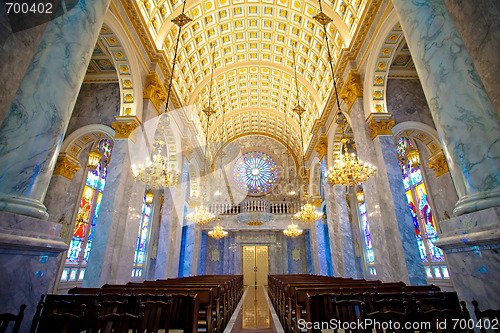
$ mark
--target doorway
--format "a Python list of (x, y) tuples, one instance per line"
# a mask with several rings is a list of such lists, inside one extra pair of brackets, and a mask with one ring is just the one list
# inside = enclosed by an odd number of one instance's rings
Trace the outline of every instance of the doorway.
[(267, 278), (269, 270), (268, 246), (243, 246), (243, 267), (244, 285), (267, 285)]

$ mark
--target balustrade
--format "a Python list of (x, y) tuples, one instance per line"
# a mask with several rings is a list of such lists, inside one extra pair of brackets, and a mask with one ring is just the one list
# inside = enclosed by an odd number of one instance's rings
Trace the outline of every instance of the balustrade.
[(208, 206), (209, 211), (214, 214), (227, 215), (235, 215), (248, 212), (267, 212), (278, 215), (283, 214), (294, 214), (299, 211), (304, 202), (272, 202), (260, 199), (249, 199), (243, 201), (239, 204), (224, 203), (210, 204)]

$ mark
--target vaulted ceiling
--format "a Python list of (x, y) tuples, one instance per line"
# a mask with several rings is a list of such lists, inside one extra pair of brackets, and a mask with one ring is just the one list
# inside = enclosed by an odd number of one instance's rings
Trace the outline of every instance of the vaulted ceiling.
[[(299, 101), (306, 110), (303, 116), (302, 123), (306, 148), (312, 135), (311, 131), (315, 121), (321, 116), (333, 85), (323, 27), (312, 18), (320, 11), (317, 1), (291, 0), (210, 0), (202, 1), (188, 0), (184, 11), (193, 21), (182, 28), (176, 68), (174, 72), (174, 86), (181, 101), (186, 105), (193, 105), (198, 118), (199, 131), (206, 132), (206, 119), (201, 110), (207, 106), (211, 94), (211, 105), (217, 112), (209, 123), (209, 139), (215, 141), (226, 141), (249, 134), (264, 134), (286, 143), (297, 153), (301, 151), (298, 116), (290, 112), (297, 102), (297, 94), (294, 71), (294, 51), (296, 51), (296, 61)], [(170, 62), (173, 58), (179, 28), (170, 21), (182, 12), (183, 0), (136, 0), (137, 5), (156, 47), (165, 51)], [(324, 0), (322, 4), (324, 12), (334, 20), (326, 27), (334, 67), (339, 59), (342, 49), (349, 47), (367, 5), (367, 0)], [(211, 89), (210, 80), (213, 67), (213, 83)], [(222, 110), (226, 111), (222, 123)]]

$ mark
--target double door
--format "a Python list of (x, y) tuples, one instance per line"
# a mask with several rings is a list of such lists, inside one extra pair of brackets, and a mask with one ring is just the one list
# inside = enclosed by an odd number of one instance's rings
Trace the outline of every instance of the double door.
[(269, 271), (268, 246), (243, 246), (243, 265), (244, 285), (267, 285), (267, 278)]

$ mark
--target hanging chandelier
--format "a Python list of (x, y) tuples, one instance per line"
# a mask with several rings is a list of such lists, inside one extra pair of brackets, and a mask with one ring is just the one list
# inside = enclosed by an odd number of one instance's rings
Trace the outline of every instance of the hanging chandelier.
[(310, 199), (306, 192), (306, 202), (307, 203), (302, 206), (300, 211), (295, 214), (294, 214), (293, 218), (302, 221), (302, 222), (310, 224), (316, 221), (321, 218), (322, 218), (323, 214), (315, 209), (315, 207), (311, 204)]
[(286, 229), (282, 232), (287, 236), (293, 238), (294, 238), (302, 234), (303, 232), (303, 230), (302, 229), (298, 229), (298, 227), (296, 224), (292, 223), (293, 224), (288, 225), (287, 229)]
[[(159, 141), (155, 141), (153, 145), (153, 152), (156, 146), (158, 147), (158, 151), (156, 155), (154, 155), (152, 161), (148, 158), (144, 163), (134, 164), (132, 166), (132, 175), (136, 181), (141, 181), (147, 188), (152, 189), (172, 186), (177, 184), (180, 178), (180, 174), (176, 173), (173, 166), (168, 167), (168, 161), (166, 156), (162, 156), (162, 146), (166, 143)], [(179, 27), (170, 75), (170, 79), (164, 113), (167, 113), (176, 62), (179, 43), (182, 27), (192, 20), (184, 13), (186, 0), (183, 1), (182, 13), (173, 19), (171, 21)]]
[[(306, 203), (301, 208), (301, 210), (294, 215), (293, 218), (309, 224), (314, 222), (322, 217), (323, 214), (317, 211), (311, 203), (307, 190), (305, 160), (304, 144), (302, 124), (302, 114), (306, 111), (300, 104), (298, 83), (296, 67), (295, 50), (293, 52), (293, 64), (295, 76), (295, 80), (297, 101), (296, 106), (291, 110), (298, 115), (301, 138), (303, 169), (304, 173), (303, 177), (305, 184), (305, 193)], [(296, 46), (296, 44), (293, 45)]]
[(169, 168), (167, 158), (161, 155), (162, 149), (160, 144), (157, 154), (153, 155), (153, 160), (146, 160), (146, 162), (142, 164), (132, 164), (132, 175), (136, 181), (141, 181), (145, 185), (151, 189), (166, 187), (169, 187), (177, 184), (180, 178), (178, 173), (176, 173), (172, 166)]
[[(228, 232), (223, 230), (223, 228), (224, 227), (220, 226), (219, 221), (216, 226), (214, 226), (212, 230), (208, 232), (208, 235), (213, 238), (218, 239), (224, 238), (225, 237), (228, 235)], [(218, 220), (220, 220), (219, 218)]]
[(208, 208), (202, 203), (200, 203), (195, 209), (195, 211), (190, 213), (186, 215), (186, 219), (189, 221), (200, 225), (208, 223), (214, 220), (215, 220), (216, 216), (208, 210)]
[[(203, 203), (206, 195), (202, 195), (200, 203), (195, 209), (195, 211), (190, 213), (185, 216), (187, 220), (200, 225), (208, 223), (215, 220), (216, 216), (208, 210), (208, 209)], [(210, 84), (209, 99), (208, 106), (201, 111), (207, 116), (207, 121), (205, 147), (206, 150), (205, 153), (204, 165), (203, 169), (206, 177), (206, 161), (208, 157), (208, 132), (210, 121), (210, 117), (217, 112), (211, 107), (211, 97), (213, 77), (213, 69), (215, 52), (212, 55), (212, 71), (211, 75)], [(219, 225), (218, 223), (219, 228), (223, 228)], [(219, 232), (217, 235), (221, 235)]]

